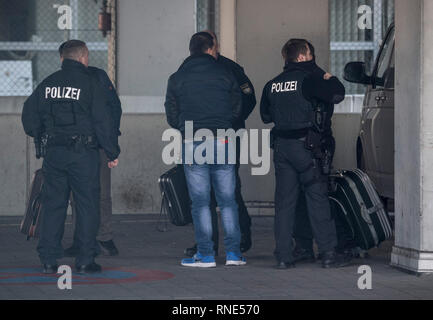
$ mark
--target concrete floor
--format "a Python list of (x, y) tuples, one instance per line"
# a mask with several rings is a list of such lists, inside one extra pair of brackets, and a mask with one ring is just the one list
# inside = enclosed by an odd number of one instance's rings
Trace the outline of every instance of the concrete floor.
[[(58, 290), (56, 278), (49, 283), (40, 283), (47, 278), (37, 273), (40, 269), (35, 240), (26, 241), (25, 236), (18, 232), (19, 217), (0, 217), (0, 299), (202, 299), (211, 300), (228, 299), (232, 300), (281, 299), (433, 299), (433, 276), (418, 277), (389, 267), (391, 242), (383, 243), (380, 249), (370, 250), (370, 258), (354, 260), (351, 266), (340, 269), (323, 270), (319, 263), (299, 264), (295, 269), (285, 270), (273, 270), (274, 260), (272, 254), (274, 246), (272, 217), (253, 217), (253, 248), (246, 254), (248, 265), (241, 267), (225, 267), (221, 248), (216, 268), (205, 270), (180, 266), (184, 248), (193, 244), (193, 230), (191, 226), (179, 227), (168, 225), (168, 232), (157, 232), (157, 215), (116, 215), (113, 224), (116, 235), (115, 240), (120, 252), (119, 257), (98, 257), (97, 262), (101, 264), (106, 272), (92, 281), (97, 282), (102, 279), (103, 284), (80, 284), (80, 277), (73, 275), (72, 290)], [(360, 265), (369, 265), (372, 270), (372, 290), (360, 290), (357, 285), (360, 276), (357, 272)], [(28, 268), (25, 273), (33, 278), (23, 283), (5, 283), (23, 270), (18, 268)], [(66, 248), (71, 242), (72, 236), (72, 226), (68, 219), (66, 226), (64, 244)], [(141, 275), (126, 281), (118, 280), (121, 270)], [(73, 258), (64, 258), (58, 263), (73, 266)], [(118, 278), (114, 280), (107, 279), (113, 268)]]

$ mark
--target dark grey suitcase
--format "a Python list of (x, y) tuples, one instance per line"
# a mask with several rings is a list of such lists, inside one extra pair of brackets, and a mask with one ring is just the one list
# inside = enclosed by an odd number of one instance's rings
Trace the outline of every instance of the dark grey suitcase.
[(162, 196), (162, 200), (161, 209), (164, 209), (171, 223), (177, 226), (183, 226), (192, 223), (191, 208), (191, 202), (189, 197), (185, 175), (182, 165), (178, 165), (165, 173), (158, 180)]
[(329, 197), (331, 203), (331, 207), (340, 218), (346, 220), (353, 233), (354, 238), (359, 247), (365, 250), (376, 247), (382, 242), (392, 237), (393, 233), (389, 217), (369, 177), (362, 170), (356, 169), (354, 170), (346, 170), (338, 172), (331, 177), (332, 181), (332, 190)]
[(29, 197), (26, 208), (25, 214), (21, 222), (20, 227), (20, 232), (27, 235), (27, 240), (33, 237), (38, 238), (40, 230), (41, 212), (41, 198), (43, 183), (43, 176), (42, 169), (40, 169), (35, 172), (32, 183)]

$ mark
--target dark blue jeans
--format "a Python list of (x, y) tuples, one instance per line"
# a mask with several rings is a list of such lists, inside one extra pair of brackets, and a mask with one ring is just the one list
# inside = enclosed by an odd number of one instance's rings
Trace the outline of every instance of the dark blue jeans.
[[(212, 236), (213, 232), (212, 227), (212, 220), (210, 207), (211, 197), (211, 186), (213, 187), (217, 203), (221, 211), (221, 216), (224, 229), (224, 243), (226, 252), (233, 252), (240, 255), (240, 233), (238, 211), (238, 207), (235, 195), (236, 180), (235, 169), (235, 164), (217, 164), (208, 163), (200, 164), (196, 164), (195, 158), (193, 164), (184, 164), (184, 169), (189, 193), (192, 203), (192, 214), (195, 233), (195, 238), (199, 253), (205, 256), (214, 255)], [(195, 150), (202, 142), (184, 143), (183, 153)], [(216, 153), (219, 148), (220, 151), (222, 140), (214, 139), (214, 159), (217, 159)]]

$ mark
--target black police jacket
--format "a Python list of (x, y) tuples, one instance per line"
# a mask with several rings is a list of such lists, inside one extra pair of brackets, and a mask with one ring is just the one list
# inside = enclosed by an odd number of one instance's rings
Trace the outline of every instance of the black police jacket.
[(328, 80), (323, 79), (323, 73), (314, 69), (313, 62), (301, 62), (299, 63), (287, 63), (284, 69), (284, 72), (266, 84), (263, 90), (260, 109), (261, 117), (264, 123), (274, 123), (277, 130), (286, 131), (305, 129), (313, 126), (314, 116), (313, 103), (320, 101), (329, 105), (339, 103), (344, 99), (345, 91), (344, 86), (335, 76)]
[(22, 113), (22, 123), (25, 131), (29, 136), (36, 137), (44, 133), (54, 136), (68, 137), (78, 135), (96, 136), (99, 144), (104, 150), (109, 160), (117, 159), (120, 152), (117, 130), (112, 119), (111, 112), (107, 112), (106, 99), (105, 93), (97, 78), (82, 64), (73, 60), (65, 59), (60, 70), (49, 76), (41, 82), (29, 98), (25, 101)]
[(88, 69), (95, 74), (99, 81), (105, 91), (107, 99), (107, 105), (111, 113), (114, 124), (117, 129), (119, 137), (121, 134), (120, 129), (120, 125), (122, 113), (121, 103), (119, 97), (113, 84), (105, 71), (96, 67), (90, 66), (89, 65)]
[(165, 105), (167, 120), (170, 126), (183, 132), (185, 131), (185, 121), (193, 121), (195, 132), (199, 129), (211, 129), (215, 134), (217, 129), (228, 129), (233, 127), (233, 123), (240, 118), (242, 111), (242, 100), (240, 88), (233, 74), (223, 66), (218, 63), (211, 55), (205, 54), (191, 56), (186, 59), (177, 72), (171, 75), (168, 82)]
[(233, 129), (237, 130), (241, 128), (245, 128), (245, 121), (249, 116), (253, 110), (256, 104), (255, 90), (250, 80), (245, 73), (243, 68), (238, 64), (230, 59), (221, 55), (218, 55), (217, 62), (221, 64), (231, 71), (235, 77), (239, 86), (241, 90), (242, 96), (242, 113), (240, 118), (233, 124)]
[[(331, 136), (333, 135), (332, 130), (332, 118), (334, 111), (334, 104), (332, 103), (321, 102), (324, 104), (326, 115), (323, 135), (327, 136)], [(322, 79), (326, 72), (318, 66), (314, 60), (309, 62), (299, 63), (297, 66), (312, 74), (311, 76), (318, 77)], [(338, 90), (337, 85), (338, 87), (338, 82), (336, 82), (337, 84), (335, 89), (333, 90)]]

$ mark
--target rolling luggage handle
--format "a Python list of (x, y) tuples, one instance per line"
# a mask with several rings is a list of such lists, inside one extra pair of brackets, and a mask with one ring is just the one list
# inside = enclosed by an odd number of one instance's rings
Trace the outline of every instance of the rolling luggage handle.
[(369, 215), (374, 212), (376, 211), (372, 210), (371, 209), (373, 208), (367, 209), (367, 208), (364, 202), (361, 202), (360, 205), (361, 216), (362, 216), (364, 220), (367, 224), (372, 226), (373, 224)]
[[(161, 190), (162, 200), (161, 198), (161, 203), (160, 212), (156, 227), (157, 231), (162, 232), (167, 232), (168, 230), (168, 225), (167, 221), (168, 219), (168, 215), (167, 210), (164, 209), (164, 201), (166, 197), (165, 192), (166, 191)], [(165, 215), (165, 219), (163, 222), (162, 220)], [(162, 228), (161, 226), (162, 222), (164, 226)], [(158, 183), (159, 183), (161, 179), (158, 179)]]
[(386, 237), (389, 238), (392, 236), (393, 232), (391, 225), (390, 225), (388, 216), (382, 202), (381, 201), (377, 194), (376, 189), (374, 186), (374, 183), (370, 179), (364, 172), (356, 168), (353, 172), (363, 181), (365, 182), (367, 187), (367, 191), (374, 202), (375, 202), (380, 206), (377, 211), (378, 213), (382, 210), (383, 214), (378, 214), (378, 218), (379, 218), (386, 234)]
[(40, 232), (40, 225), (42, 210), (42, 205), (41, 200), (43, 196), (42, 192), (44, 181), (42, 172), (42, 168), (35, 171), (33, 176), (29, 194), (26, 203), (26, 208), (25, 212), (20, 224), (19, 231), (26, 235), (27, 241), (32, 237), (37, 238)]
[(27, 241), (29, 241), (32, 236), (33, 238), (36, 234), (36, 226), (39, 218), (39, 214), (35, 214), (35, 212), (39, 212), (41, 209), (41, 205), (39, 201), (40, 197), (40, 194), (38, 194), (38, 195), (34, 200), (31, 207), (32, 209), (33, 216), (32, 218), (32, 222), (30, 228), (29, 234), (27, 237)]

